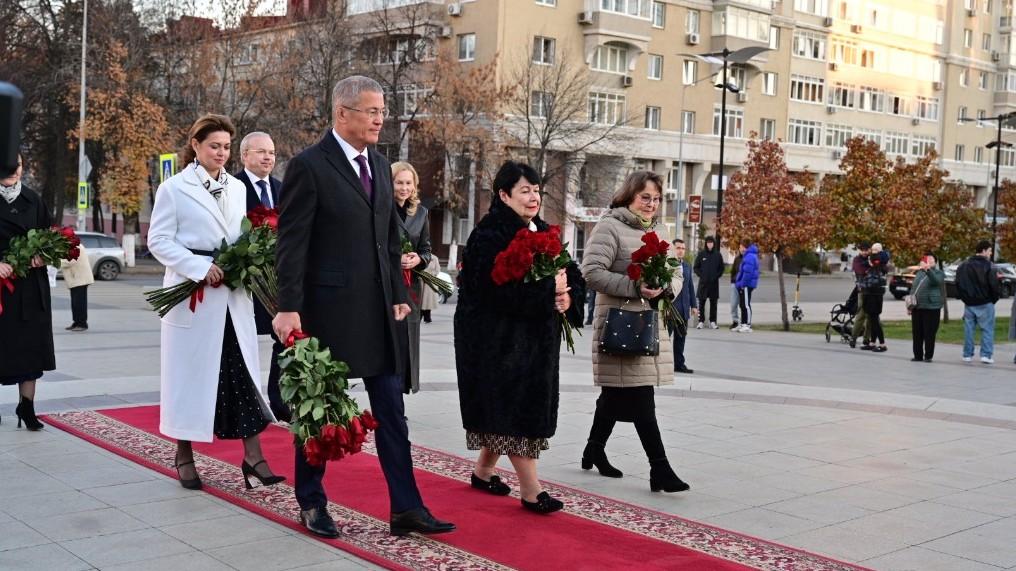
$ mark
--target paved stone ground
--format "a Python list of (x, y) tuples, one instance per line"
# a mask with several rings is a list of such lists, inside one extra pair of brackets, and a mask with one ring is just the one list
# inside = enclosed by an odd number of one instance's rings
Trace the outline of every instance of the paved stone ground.
[[(999, 346), (996, 366), (962, 364), (958, 347), (941, 345), (934, 364), (910, 363), (906, 342), (890, 343), (890, 352), (876, 356), (825, 342), (821, 336), (759, 332), (743, 336), (723, 331), (692, 331), (686, 354), (697, 372), (658, 392), (658, 412), (669, 454), (679, 474), (693, 485), (691, 492), (676, 495), (654, 494), (648, 490), (648, 466), (632, 426), (619, 424), (607, 450), (625, 478), (610, 480), (577, 467), (597, 393), (591, 386), (588, 338), (580, 338), (576, 355), (563, 355), (561, 412), (558, 433), (540, 462), (541, 477), (641, 505), (880, 569), (947, 570), (1016, 569), (1016, 386), (1011, 344)], [(371, 566), (207, 495), (185, 491), (175, 482), (53, 429), (33, 433), (13, 428), (14, 389), (0, 391), (0, 480), (0, 569), (358, 569)], [(47, 375), (39, 388), (39, 409), (51, 411), (156, 402), (157, 398), (158, 322), (146, 309), (137, 283), (126, 281), (92, 286), (91, 331), (82, 334), (56, 333), (59, 371)], [(414, 442), (468, 457), (459, 420), (451, 340), (452, 306), (442, 306), (423, 331), (423, 391), (406, 399)], [(67, 295), (62, 286), (55, 289), (54, 323), (70, 322)]]

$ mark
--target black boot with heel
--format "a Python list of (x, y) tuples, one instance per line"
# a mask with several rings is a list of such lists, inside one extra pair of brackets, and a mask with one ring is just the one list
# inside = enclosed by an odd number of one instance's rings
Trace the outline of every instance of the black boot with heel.
[(18, 418), (18, 428), (20, 428), (23, 421), (27, 429), (31, 431), (37, 431), (44, 428), (44, 424), (39, 421), (34, 410), (34, 404), (32, 400), (26, 397), (21, 396), (19, 403), (16, 408), (16, 415)]
[(600, 475), (613, 478), (619, 478), (623, 477), (623, 473), (618, 469), (612, 466), (609, 462), (605, 453), (605, 445), (589, 440), (582, 454), (581, 467), (585, 470), (589, 470), (595, 466), (600, 474)]
[(680, 479), (672, 469), (667, 459), (664, 458), (650, 461), (651, 468), (650, 475), (650, 487), (652, 492), (657, 492), (661, 491), (670, 493), (686, 491), (690, 489), (689, 485)]

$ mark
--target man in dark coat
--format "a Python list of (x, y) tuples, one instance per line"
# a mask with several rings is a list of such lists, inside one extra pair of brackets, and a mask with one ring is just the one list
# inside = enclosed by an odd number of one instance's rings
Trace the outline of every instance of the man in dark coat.
[[(391, 505), (391, 534), (398, 535), (454, 531), (454, 525), (436, 519), (424, 505), (415, 481), (403, 399), (396, 321), (404, 319), (410, 311), (401, 275), (401, 249), (389, 162), (367, 145), (376, 144), (387, 112), (381, 85), (368, 77), (354, 76), (338, 81), (332, 93), (334, 125), (317, 144), (303, 151), (289, 162), (283, 184), (277, 253), (279, 288), (279, 312), (272, 323), (279, 339), (286, 339), (296, 329), (318, 338), (335, 358), (350, 366), (349, 378), (363, 378), (372, 411), (379, 424), (375, 437), (378, 455), (388, 487)], [(338, 532), (327, 510), (327, 498), (321, 483), (326, 468), (310, 466), (300, 446), (296, 448), (295, 491), (301, 510), (301, 521), (313, 534), (337, 538)]]
[(705, 249), (699, 252), (694, 263), (694, 272), (698, 279), (698, 323), (696, 328), (701, 329), (706, 318), (706, 302), (710, 301), (710, 310), (708, 314), (708, 321), (710, 329), (718, 329), (717, 320), (717, 306), (719, 294), (719, 281), (725, 269), (725, 265), (722, 256), (715, 247), (715, 238), (708, 235), (705, 239)]
[[(692, 315), (698, 314), (701, 325), (701, 314), (695, 304), (696, 297), (694, 281), (692, 275), (692, 270), (688, 263), (684, 261), (686, 246), (684, 240), (678, 238), (673, 240), (674, 256), (681, 261), (681, 266), (675, 271), (681, 271), (683, 276), (683, 287), (674, 300), (674, 305), (685, 321), (687, 326)], [(687, 367), (684, 353), (687, 330), (686, 326), (684, 336), (675, 330), (672, 335), (674, 354), (674, 371), (678, 373), (693, 374), (693, 370)], [(715, 298), (713, 302), (713, 312), (715, 313)]]
[[(281, 181), (270, 175), (276, 163), (275, 147), (271, 138), (267, 133), (254, 131), (246, 135), (240, 143), (240, 155), (244, 168), (233, 175), (244, 184), (247, 190), (246, 207), (248, 211), (260, 206), (275, 208), (278, 204), (281, 186)], [(291, 421), (291, 411), (282, 399), (279, 385), (280, 369), (276, 359), (284, 348), (272, 331), (272, 317), (256, 297), (254, 299), (255, 320), (258, 335), (271, 335), (274, 341), (272, 349), (270, 374), (268, 380), (267, 392), (271, 409), (277, 419), (286, 422)]]

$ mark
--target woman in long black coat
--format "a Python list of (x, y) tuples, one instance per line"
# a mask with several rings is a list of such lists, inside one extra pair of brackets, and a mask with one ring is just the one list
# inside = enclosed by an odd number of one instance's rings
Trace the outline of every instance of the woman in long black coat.
[[(23, 420), (29, 430), (40, 430), (44, 425), (36, 419), (34, 408), (36, 381), (47, 371), (55, 369), (50, 292), (46, 266), (39, 258), (33, 260), (32, 268), (26, 278), (14, 278), (11, 266), (0, 262), (0, 278), (13, 278), (14, 292), (0, 287), (0, 302), (4, 308), (0, 316), (0, 385), (19, 385), (20, 398), (16, 410), (20, 425)], [(46, 229), (52, 225), (48, 209), (39, 195), (21, 183), (22, 163), (19, 155), (17, 169), (13, 175), (0, 179), (0, 260), (6, 255), (12, 238), (24, 235), (31, 229)]]
[[(421, 205), (418, 194), (419, 178), (415, 169), (408, 162), (397, 162), (391, 165), (396, 208), (401, 224), (400, 230), (412, 248), (412, 253), (402, 253), (402, 270), (425, 269), (432, 259), (432, 248), (430, 240), (429, 211)], [(421, 303), (425, 286), (414, 273), (411, 278), (409, 302), (413, 312), (397, 325), (406, 332), (402, 335), (409, 338), (402, 352), (405, 363), (405, 393), (418, 392), (420, 388), (419, 372), (420, 348)]]
[(508, 161), (501, 167), (493, 182), (494, 195), (489, 213), (481, 220), (469, 238), (463, 256), (459, 296), (454, 320), (456, 361), (461, 411), (469, 450), (481, 450), (471, 480), (471, 486), (496, 495), (507, 495), (511, 489), (495, 475), (494, 467), (500, 455), (508, 455), (519, 478), (523, 507), (541, 514), (560, 510), (564, 504), (541, 489), (536, 470), (536, 460), (556, 430), (559, 395), (560, 313), (576, 328), (581, 327), (586, 286), (575, 263), (554, 277), (530, 283), (513, 282), (495, 286), (491, 274), (497, 254), (506, 249), (519, 230), (544, 231), (549, 227), (538, 215), (541, 200), (539, 175), (528, 165)]

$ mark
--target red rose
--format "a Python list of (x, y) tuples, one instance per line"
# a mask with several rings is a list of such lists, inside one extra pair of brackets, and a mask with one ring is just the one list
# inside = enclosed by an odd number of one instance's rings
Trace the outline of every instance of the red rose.
[(655, 232), (647, 232), (642, 235), (641, 240), (644, 244), (654, 246), (660, 242), (659, 238)]
[(344, 450), (349, 450), (352, 440), (350, 436), (349, 431), (343, 426), (337, 426), (336, 433), (337, 445)]
[(74, 245), (68, 252), (66, 260), (72, 261), (77, 260), (80, 256), (80, 249)]
[(363, 424), (368, 430), (375, 430), (378, 428), (379, 424), (370, 411), (371, 410), (364, 410), (360, 417)]
[(627, 273), (629, 278), (634, 281), (638, 281), (641, 277), (642, 273), (642, 268), (640, 265), (632, 263), (627, 268)]
[(669, 243), (665, 242), (666, 241), (662, 241), (657, 244), (657, 253), (661, 255), (665, 255), (669, 248)]
[(307, 460), (310, 465), (319, 466), (323, 465), (325, 461), (322, 448), (317, 439), (312, 437), (307, 440), (304, 444), (304, 453)]
[(290, 333), (285, 343), (286, 347), (292, 347), (297, 340), (305, 339), (309, 337), (308, 335), (299, 330), (295, 330)]

